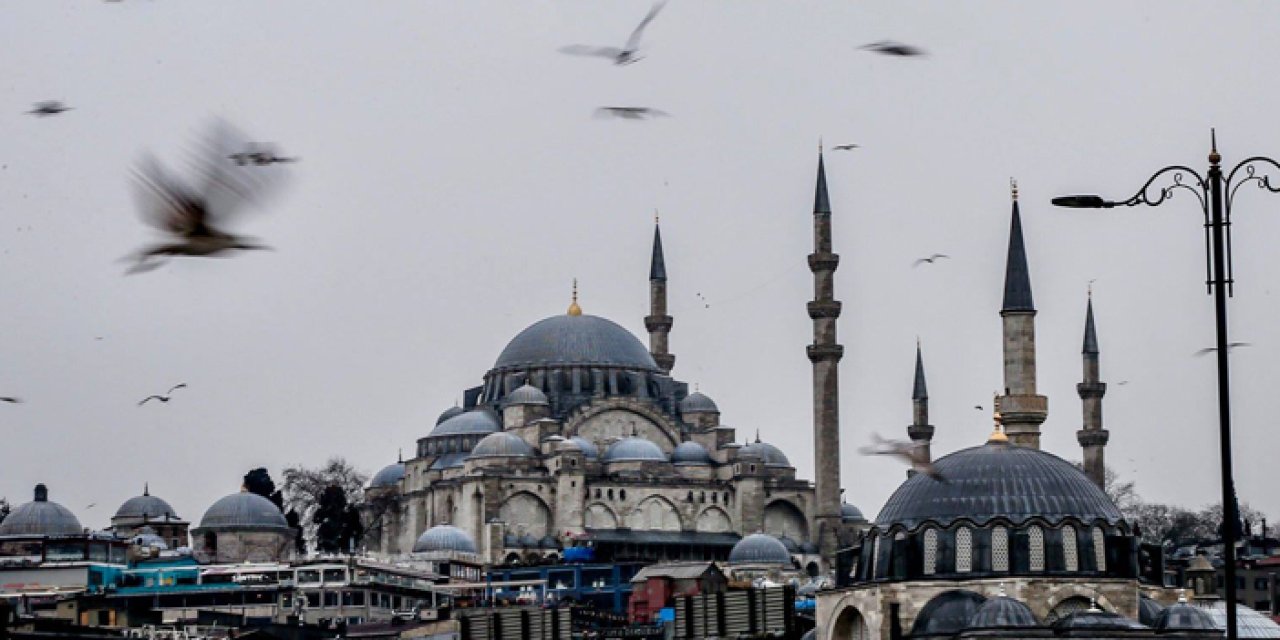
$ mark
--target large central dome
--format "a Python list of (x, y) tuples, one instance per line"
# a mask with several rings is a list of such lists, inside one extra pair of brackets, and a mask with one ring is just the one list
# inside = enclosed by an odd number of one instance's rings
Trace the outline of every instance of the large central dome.
[(528, 327), (515, 336), (502, 351), (494, 365), (494, 369), (579, 365), (598, 365), (655, 371), (659, 370), (651, 354), (635, 336), (614, 322), (600, 317), (588, 315), (557, 315), (542, 320)]

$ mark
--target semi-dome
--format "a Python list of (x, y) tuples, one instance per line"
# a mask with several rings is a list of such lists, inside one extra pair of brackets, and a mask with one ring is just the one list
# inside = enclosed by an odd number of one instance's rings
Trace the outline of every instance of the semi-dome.
[(464, 412), (447, 419), (436, 426), (428, 437), (493, 433), (501, 430), (501, 422), (494, 412), (482, 408)]
[(269, 500), (255, 493), (243, 491), (222, 497), (207, 509), (200, 522), (200, 529), (228, 530), (243, 529), (249, 530), (260, 529), (288, 529), (287, 521), (277, 506)]
[(609, 462), (636, 461), (667, 461), (667, 457), (658, 445), (644, 438), (633, 436), (619, 440), (608, 447), (602, 461)]
[(764, 461), (765, 466), (770, 467), (791, 467), (789, 460), (783, 452), (775, 446), (761, 441), (757, 437), (756, 441), (745, 446), (739, 451), (739, 456), (754, 456), (758, 457)]
[(989, 599), (980, 605), (969, 622), (968, 629), (999, 629), (1035, 627), (1039, 624), (1029, 607), (1025, 604), (1013, 598), (1002, 595)]
[(1100, 520), (1115, 524), (1123, 517), (1107, 495), (1073, 465), (1051, 454), (1034, 449), (993, 442), (952, 453), (937, 460), (933, 465), (946, 481), (938, 481), (925, 474), (914, 474), (891, 495), (875, 521), (882, 527), (900, 525), (912, 529), (928, 520), (945, 525), (962, 518), (982, 524), (996, 518), (1004, 518), (1017, 525), (1035, 517), (1056, 525), (1067, 518), (1074, 518), (1087, 523)]
[(600, 456), (598, 449), (592, 441), (580, 436), (575, 436), (568, 439), (582, 452), (585, 459), (596, 459)]
[(682, 414), (686, 413), (709, 412), (719, 413), (718, 407), (712, 399), (701, 392), (696, 391), (687, 396), (679, 402), (679, 409)]
[(1202, 609), (1183, 602), (1178, 602), (1164, 609), (1158, 616), (1154, 626), (1157, 630), (1170, 632), (1181, 631), (1216, 630), (1217, 628), (1211, 616)]
[(440, 414), (436, 421), (436, 426), (451, 418), (465, 413), (465, 410), (455, 404), (455, 405), (447, 409)]
[(841, 504), (841, 520), (846, 523), (861, 522), (865, 522), (866, 518), (859, 508), (852, 504), (845, 502)]
[(394, 487), (398, 485), (405, 475), (406, 471), (405, 465), (401, 462), (397, 462), (386, 466), (377, 472), (369, 484), (369, 488), (379, 488)]
[(934, 635), (951, 636), (968, 627), (978, 610), (986, 601), (985, 597), (975, 592), (964, 590), (954, 590), (941, 593), (926, 603), (917, 616), (911, 630), (911, 636), (915, 638)]
[(746, 536), (735, 544), (729, 552), (728, 563), (732, 565), (791, 565), (791, 556), (783, 542), (773, 536), (762, 533), (757, 533)]
[(48, 501), (48, 489), (42, 484), (36, 484), (33, 501), (19, 506), (11, 511), (0, 524), (0, 536), (19, 535), (71, 535), (83, 533), (83, 528), (73, 513), (58, 503)]
[(477, 553), (477, 548), (475, 542), (468, 533), (455, 526), (442, 524), (430, 528), (421, 535), (414, 544), (413, 552), (452, 552)]
[(470, 458), (494, 457), (534, 457), (534, 452), (531, 446), (518, 436), (508, 432), (497, 432), (486, 436), (480, 440), (472, 450)]
[(549, 404), (547, 395), (538, 388), (528, 384), (525, 384), (513, 391), (504, 398), (504, 403), (506, 406), (519, 405), (533, 405), (544, 406)]
[(710, 454), (701, 444), (691, 441), (686, 441), (677, 446), (673, 451), (671, 457), (672, 462), (679, 465), (687, 465), (710, 464), (712, 461)]
[(494, 365), (494, 369), (579, 365), (592, 365), (639, 369), (656, 372), (660, 371), (648, 350), (634, 335), (612, 321), (597, 316), (565, 314), (549, 317), (528, 327), (515, 336), (502, 351)]
[(178, 519), (177, 515), (171, 506), (164, 500), (156, 496), (149, 494), (149, 487), (145, 487), (142, 495), (133, 497), (124, 502), (117, 510), (113, 518), (164, 519)]

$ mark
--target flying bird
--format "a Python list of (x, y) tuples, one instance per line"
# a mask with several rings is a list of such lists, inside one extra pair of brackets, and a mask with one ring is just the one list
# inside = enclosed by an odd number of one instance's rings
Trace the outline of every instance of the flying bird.
[(663, 7), (667, 3), (663, 0), (655, 3), (647, 14), (629, 36), (624, 46), (620, 48), (616, 47), (581, 45), (571, 45), (560, 48), (560, 52), (571, 55), (610, 58), (615, 65), (622, 66), (632, 64), (643, 58), (638, 55), (640, 40), (643, 31)]
[(32, 110), (25, 112), (27, 114), (33, 115), (37, 117), (46, 117), (56, 115), (72, 109), (59, 101), (52, 100), (35, 103)]
[[(1237, 347), (1245, 347), (1252, 346), (1251, 343), (1243, 342), (1230, 342), (1227, 347), (1229, 352), (1233, 350)], [(1216, 351), (1216, 346), (1197, 350), (1193, 355), (1200, 356)]]
[(975, 410), (984, 411), (985, 411), (984, 407), (980, 405), (976, 405), (973, 407)]
[(670, 115), (666, 112), (656, 109), (644, 107), (635, 107), (608, 106), (598, 108), (595, 113), (597, 117), (615, 117), (623, 119), (640, 120), (648, 119), (654, 117), (665, 117)]
[(870, 51), (884, 55), (903, 57), (911, 57), (928, 55), (923, 49), (913, 46), (889, 40), (886, 40), (864, 45), (859, 49)]
[(914, 471), (928, 476), (936, 481), (945, 482), (947, 481), (928, 458), (925, 444), (905, 441), (889, 440), (883, 438), (877, 434), (873, 433), (874, 445), (860, 448), (859, 453), (866, 455), (888, 455), (898, 458), (911, 466)]
[(950, 255), (935, 253), (928, 257), (915, 260), (913, 264), (913, 268), (925, 263), (933, 264), (937, 259), (950, 259)]
[(135, 193), (145, 221), (169, 236), (168, 241), (146, 247), (129, 257), (135, 263), (126, 273), (137, 273), (158, 268), (167, 256), (213, 257), (223, 255), (234, 250), (270, 249), (252, 239), (229, 232), (226, 227), (232, 216), (267, 194), (282, 177), (281, 170), (256, 166), (248, 167), (225, 162), (234, 151), (245, 147), (244, 137), (227, 123), (218, 120), (210, 129), (204, 144), (195, 154), (196, 181), (189, 183), (172, 175), (150, 154), (145, 156), (134, 171)]
[(3, 402), (13, 404), (20, 404), (23, 402), (20, 398), (14, 397), (0, 397), (0, 402)]
[(284, 157), (277, 155), (273, 148), (268, 145), (250, 144), (245, 150), (239, 151), (228, 156), (238, 166), (252, 165), (257, 166), (265, 166), (282, 163), (293, 163), (300, 160), (296, 157)]
[(161, 395), (157, 394), (148, 396), (137, 403), (139, 407), (151, 400), (157, 400), (163, 403), (169, 402), (174, 391), (185, 388), (187, 387), (186, 383), (180, 383), (170, 388), (165, 394)]
[(848, 144), (844, 144), (833, 146), (832, 149), (834, 151), (840, 151), (851, 150), (855, 149), (860, 148), (860, 145), (852, 143)]
[(1121, 386), (1129, 384), (1129, 382), (1128, 380), (1124, 380), (1116, 383), (1117, 385)]

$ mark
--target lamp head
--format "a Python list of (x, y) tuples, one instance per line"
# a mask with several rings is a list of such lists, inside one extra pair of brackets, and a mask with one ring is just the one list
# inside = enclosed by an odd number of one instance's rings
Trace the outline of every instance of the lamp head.
[(1074, 208), (1109, 208), (1115, 205), (1109, 202), (1097, 195), (1070, 195), (1053, 198), (1051, 201), (1053, 205), (1061, 207)]

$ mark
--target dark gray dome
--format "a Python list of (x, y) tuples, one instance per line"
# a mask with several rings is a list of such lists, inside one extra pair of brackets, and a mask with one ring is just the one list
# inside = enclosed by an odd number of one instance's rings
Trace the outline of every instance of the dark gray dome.
[(502, 351), (494, 365), (494, 369), (540, 366), (591, 365), (610, 366), (659, 372), (658, 368), (647, 348), (632, 334), (612, 321), (593, 315), (566, 315), (551, 316), (528, 327), (515, 336)]
[(712, 461), (710, 454), (701, 444), (691, 441), (680, 443), (672, 452), (671, 459), (675, 464), (710, 464)]
[(972, 591), (952, 590), (937, 595), (924, 606), (916, 618), (911, 631), (911, 637), (935, 635), (955, 635), (968, 626), (978, 610), (986, 601), (985, 597)]
[(784, 535), (778, 538), (782, 543), (789, 553), (800, 553), (800, 547), (797, 542), (789, 537)]
[(429, 435), (431, 437), (458, 435), (492, 433), (501, 430), (501, 423), (495, 413), (486, 409), (474, 409), (454, 416), (437, 425)]
[(520, 437), (508, 432), (497, 432), (484, 437), (476, 445), (472, 450), (470, 456), (471, 458), (492, 457), (534, 457), (535, 451)]
[(1138, 630), (1147, 629), (1147, 627), (1138, 622), (1116, 613), (1103, 611), (1096, 609), (1089, 609), (1072, 612), (1054, 622), (1053, 627), (1060, 630), (1075, 629), (1106, 630)]
[(413, 547), (413, 552), (438, 552), (445, 551), (471, 553), (477, 553), (476, 544), (469, 534), (457, 527), (450, 525), (438, 525), (430, 528), (419, 537)]
[(397, 462), (386, 466), (377, 472), (369, 484), (369, 488), (375, 488), (396, 487), (405, 475), (406, 471), (405, 465), (401, 462)]
[(1183, 602), (1178, 602), (1166, 608), (1158, 615), (1154, 627), (1161, 631), (1177, 631), (1216, 630), (1217, 628), (1212, 618), (1202, 609)]
[(133, 497), (124, 502), (118, 509), (113, 518), (135, 518), (162, 519), (166, 518), (173, 519), (178, 519), (177, 515), (169, 504), (161, 498), (149, 494), (149, 487), (145, 487), (142, 495)]
[(990, 599), (980, 605), (969, 622), (968, 629), (997, 629), (1035, 627), (1039, 625), (1034, 615), (1026, 604), (1010, 597), (1001, 595)]
[(658, 445), (644, 438), (633, 436), (619, 440), (608, 447), (603, 457), (603, 461), (608, 462), (635, 461), (668, 461), (667, 457)]
[(710, 412), (719, 413), (718, 407), (712, 399), (704, 394), (696, 391), (690, 394), (680, 401), (679, 406), (680, 413)]
[(1114, 524), (1122, 519), (1120, 512), (1105, 494), (1072, 464), (1044, 451), (998, 443), (990, 443), (952, 453), (937, 460), (934, 465), (947, 482), (937, 481), (925, 474), (915, 474), (902, 484), (888, 500), (876, 519), (879, 526), (903, 525), (911, 529), (929, 520), (945, 525), (963, 517), (982, 525), (995, 518), (1005, 518), (1018, 525), (1035, 516), (1056, 524), (1067, 518), (1075, 518), (1086, 523), (1101, 520)]
[(207, 509), (200, 522), (200, 529), (229, 530), (244, 529), (248, 530), (263, 529), (289, 529), (287, 521), (277, 506), (269, 500), (257, 494), (245, 491), (222, 497)]
[(854, 505), (847, 503), (841, 503), (841, 518), (842, 522), (865, 522), (866, 519), (862, 512)]
[(456, 405), (447, 409), (440, 414), (435, 424), (438, 425), (447, 420), (458, 415), (464, 414), (465, 410)]
[(1165, 608), (1154, 600), (1144, 595), (1140, 597), (1139, 604), (1139, 622), (1150, 627), (1155, 627), (1159, 617)]
[(503, 400), (505, 406), (520, 405), (535, 405), (544, 406), (549, 404), (548, 398), (544, 392), (537, 388), (529, 384), (525, 384), (508, 394)]
[(773, 536), (762, 533), (755, 533), (747, 536), (735, 544), (729, 552), (728, 563), (732, 565), (791, 565), (791, 556), (783, 542)]
[(575, 436), (568, 439), (576, 445), (586, 459), (596, 459), (600, 456), (598, 449), (592, 441), (580, 436)]
[(83, 533), (83, 528), (73, 513), (58, 503), (48, 501), (46, 487), (42, 484), (37, 484), (34, 491), (34, 500), (17, 507), (0, 523), (0, 536), (35, 535), (51, 536), (56, 535), (73, 535)]
[(767, 467), (791, 467), (788, 459), (782, 451), (773, 445), (758, 440), (745, 446), (739, 452), (739, 456), (755, 456), (761, 458)]

